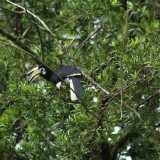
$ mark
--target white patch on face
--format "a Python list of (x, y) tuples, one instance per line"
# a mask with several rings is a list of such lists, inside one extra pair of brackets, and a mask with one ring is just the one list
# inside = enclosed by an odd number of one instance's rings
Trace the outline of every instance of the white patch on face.
[(40, 71), (42, 75), (46, 75), (46, 71), (45, 68), (40, 68)]

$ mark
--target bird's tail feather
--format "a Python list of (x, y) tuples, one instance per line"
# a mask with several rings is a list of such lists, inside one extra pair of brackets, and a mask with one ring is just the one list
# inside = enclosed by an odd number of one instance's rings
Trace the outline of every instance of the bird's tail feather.
[(80, 81), (75, 77), (70, 77), (70, 87), (75, 91), (73, 92), (70, 88), (71, 100), (74, 101), (79, 99), (79, 101), (81, 97), (82, 99), (82, 95), (84, 91), (84, 89)]

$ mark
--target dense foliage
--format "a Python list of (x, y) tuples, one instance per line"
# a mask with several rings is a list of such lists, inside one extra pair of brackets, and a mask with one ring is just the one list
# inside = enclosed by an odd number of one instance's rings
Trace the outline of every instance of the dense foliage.
[[(49, 160), (53, 159), (62, 160), (62, 159), (105, 160), (127, 159), (138, 160), (160, 159), (160, 100), (159, 93), (160, 85), (159, 81), (160, 73), (160, 49), (159, 45), (160, 39), (160, 27), (159, 18), (160, 2), (151, 0), (90, 0), (80, 1), (66, 0), (62, 1), (58, 0), (27, 0), (29, 1), (21, 0), (0, 0), (0, 114), (0, 159), (10, 160)], [(69, 88), (65, 87), (58, 91), (54, 85), (47, 81), (41, 78), (30, 85), (27, 82), (28, 78), (27, 73), (31, 68), (37, 64), (32, 54), (38, 58), (38, 62), (42, 61), (53, 69), (61, 65), (76, 65), (86, 73), (81, 80), (86, 91), (81, 102), (76, 101), (72, 102), (69, 95)], [(51, 32), (47, 31), (47, 26)], [(18, 7), (19, 4), (23, 8)], [(46, 27), (41, 23), (45, 23)]]

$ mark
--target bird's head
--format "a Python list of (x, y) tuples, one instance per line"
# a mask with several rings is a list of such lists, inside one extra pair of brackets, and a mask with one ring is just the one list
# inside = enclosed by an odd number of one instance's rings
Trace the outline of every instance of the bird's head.
[(42, 77), (48, 80), (50, 79), (52, 73), (49, 69), (42, 65), (38, 65), (38, 66), (34, 68), (30, 71), (28, 73), (29, 77), (30, 75), (28, 82), (29, 84), (36, 79), (41, 76)]

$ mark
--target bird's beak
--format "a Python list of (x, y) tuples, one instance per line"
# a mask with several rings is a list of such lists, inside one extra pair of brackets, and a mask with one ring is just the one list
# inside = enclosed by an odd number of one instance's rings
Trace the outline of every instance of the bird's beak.
[(28, 80), (28, 84), (29, 84), (40, 76), (40, 69), (39, 71), (38, 66), (32, 69), (32, 70), (28, 72), (29, 77), (30, 76)]

